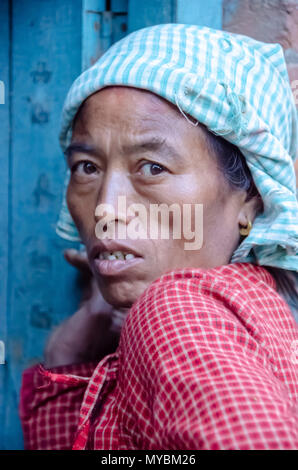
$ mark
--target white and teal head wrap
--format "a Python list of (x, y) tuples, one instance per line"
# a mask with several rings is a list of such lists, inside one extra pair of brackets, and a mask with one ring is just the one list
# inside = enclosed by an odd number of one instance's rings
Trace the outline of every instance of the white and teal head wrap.
[[(264, 203), (264, 212), (255, 219), (252, 230), (232, 255), (232, 262), (250, 262), (298, 272), (298, 208), (296, 194), (296, 183), (293, 163), (297, 150), (297, 114), (288, 76), (282, 48), (279, 44), (266, 44), (247, 37), (204, 27), (175, 24), (166, 24), (143, 29), (129, 35), (111, 47), (92, 67), (81, 74), (71, 87), (64, 105), (60, 138), (62, 149), (66, 149), (71, 137), (71, 127), (73, 119), (83, 101), (94, 92), (111, 85), (130, 86), (150, 91), (173, 103), (183, 112), (203, 124), (213, 133), (221, 136), (237, 146), (245, 157), (255, 183)], [(78, 236), (64, 203), (57, 229), (58, 233), (68, 239), (77, 240)]]

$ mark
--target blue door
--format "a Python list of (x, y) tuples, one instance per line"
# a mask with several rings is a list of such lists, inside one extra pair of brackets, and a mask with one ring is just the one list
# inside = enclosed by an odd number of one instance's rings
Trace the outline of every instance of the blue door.
[(65, 164), (58, 143), (58, 135), (61, 110), (66, 93), (74, 78), (84, 69), (88, 67), (114, 42), (134, 30), (154, 24), (173, 22), (184, 23), (195, 23), (217, 28), (221, 28), (221, 0), (133, 0), (0, 0), (1, 37), (0, 58), (0, 200), (1, 204), (0, 229), (0, 449), (22, 449), (23, 444), (18, 412), (19, 391), (22, 371), (31, 365), (42, 360), (42, 353), (47, 337), (52, 329), (75, 311), (80, 295), (79, 281), (76, 271), (65, 263), (62, 250), (75, 245), (59, 238), (54, 231), (61, 203)]

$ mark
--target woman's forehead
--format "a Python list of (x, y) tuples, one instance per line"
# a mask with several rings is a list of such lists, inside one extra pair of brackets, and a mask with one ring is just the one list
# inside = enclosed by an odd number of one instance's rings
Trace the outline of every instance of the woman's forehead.
[(131, 87), (117, 86), (107, 87), (95, 93), (87, 98), (80, 107), (74, 121), (73, 129), (77, 121), (95, 118), (99, 114), (111, 117), (114, 113), (120, 118), (127, 116), (128, 119), (138, 118), (140, 114), (144, 115), (144, 120), (148, 119), (153, 122), (157, 120), (173, 118), (179, 119), (183, 118), (176, 106), (159, 96), (149, 91)]
[(84, 103), (77, 114), (72, 134), (72, 142), (86, 142), (102, 148), (110, 144), (111, 137), (119, 147), (132, 146), (141, 146), (145, 143), (152, 143), (152, 148), (167, 142), (182, 153), (193, 148), (202, 151), (206, 151), (206, 134), (200, 126), (194, 127), (174, 105), (150, 92), (127, 87), (109, 87), (98, 92), (89, 97)]

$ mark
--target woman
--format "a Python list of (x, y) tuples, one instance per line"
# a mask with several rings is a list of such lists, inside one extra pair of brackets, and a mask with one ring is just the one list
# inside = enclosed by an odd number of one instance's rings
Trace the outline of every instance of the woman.
[[(98, 328), (100, 316), (90, 314), (90, 300), (58, 332), (50, 342), (45, 367), (34, 367), (24, 373), (21, 406), (26, 448), (56, 449), (292, 449), (298, 446), (297, 417), (298, 385), (296, 351), (298, 328), (288, 305), (278, 292), (271, 270), (297, 272), (297, 205), (293, 162), (296, 152), (296, 113), (280, 46), (260, 43), (249, 38), (197, 26), (161, 25), (135, 32), (116, 44), (72, 85), (64, 106), (61, 143), (67, 157), (70, 173), (67, 195), (68, 207), (86, 249), (90, 269), (105, 300), (115, 311), (127, 314), (121, 333), (118, 347), (97, 363), (70, 364), (87, 357), (83, 344), (110, 342), (108, 331)], [(187, 233), (175, 238), (174, 216), (168, 216), (168, 239), (149, 237), (140, 206), (148, 216), (153, 205), (171, 206), (175, 203), (180, 207), (203, 206), (203, 219), (196, 220), (193, 212), (188, 213), (197, 231), (203, 227), (203, 239), (199, 248), (186, 251)], [(110, 236), (110, 225), (118, 229), (144, 228), (142, 238)], [(128, 207), (139, 207), (139, 212), (121, 210), (119, 197), (124, 197)], [(89, 353), (91, 358), (102, 355), (100, 347)], [(110, 218), (104, 220), (103, 206)]]

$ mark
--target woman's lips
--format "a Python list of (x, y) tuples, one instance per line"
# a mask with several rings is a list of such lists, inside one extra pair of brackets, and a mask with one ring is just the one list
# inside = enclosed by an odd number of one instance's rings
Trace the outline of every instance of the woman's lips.
[(95, 268), (98, 273), (103, 276), (114, 276), (121, 273), (121, 274), (125, 271), (130, 269), (140, 263), (144, 261), (144, 258), (140, 257), (136, 257), (131, 259), (125, 260), (111, 260), (95, 258), (94, 263)]

